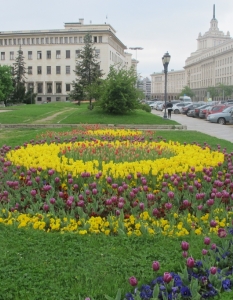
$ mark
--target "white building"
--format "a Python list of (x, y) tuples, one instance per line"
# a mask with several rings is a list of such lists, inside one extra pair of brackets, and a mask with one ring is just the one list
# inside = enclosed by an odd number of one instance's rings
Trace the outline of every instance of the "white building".
[(95, 48), (100, 61), (100, 67), (103, 71), (105, 77), (107, 76), (110, 66), (116, 64), (120, 64), (128, 69), (133, 65), (136, 69), (137, 65), (132, 60), (132, 55), (124, 52), (127, 48), (119, 39), (116, 35), (115, 29), (110, 24), (84, 24), (84, 19), (79, 19), (78, 23), (65, 23), (64, 29), (15, 31), (4, 31), (0, 32), (0, 64), (12, 66), (18, 53), (17, 53), (21, 44), (25, 63), (28, 72), (27, 77), (27, 87), (28, 91), (32, 87), (37, 95), (36, 102), (41, 103), (44, 101), (64, 101), (68, 98), (68, 94), (72, 88), (71, 85), (72, 81), (75, 80), (75, 71), (76, 60), (83, 46), (84, 37), (88, 32), (92, 35)]
[(145, 99), (151, 99), (151, 81), (147, 76), (146, 78), (142, 78), (144, 79), (138, 81), (138, 88), (144, 93), (145, 97)]
[[(213, 13), (213, 17), (210, 22), (210, 27), (208, 31), (203, 34), (199, 33), (197, 40), (197, 50), (194, 52), (186, 59), (184, 69), (179, 71), (168, 72), (168, 84), (167, 88), (168, 94), (168, 99), (174, 99), (180, 93), (184, 86), (188, 86), (195, 92), (195, 100), (200, 101), (206, 99), (208, 87), (215, 86), (220, 83), (227, 85), (233, 85), (233, 40), (230, 36), (229, 30), (225, 35), (218, 27), (218, 22), (215, 16), (215, 7), (214, 5)], [(156, 97), (164, 97), (164, 72), (160, 73), (155, 73), (151, 75), (152, 81), (152, 95)]]

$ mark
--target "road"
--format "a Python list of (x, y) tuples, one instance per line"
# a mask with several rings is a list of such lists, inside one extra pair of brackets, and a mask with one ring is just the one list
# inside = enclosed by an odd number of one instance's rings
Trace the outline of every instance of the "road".
[[(176, 121), (182, 125), (186, 125), (187, 126), (187, 130), (198, 131), (218, 138), (223, 139), (224, 139), (233, 143), (233, 125), (222, 125), (215, 123), (211, 123), (208, 121), (201, 119), (197, 118), (187, 117), (186, 115), (180, 114), (172, 114), (172, 120)], [(152, 113), (157, 115), (163, 117), (164, 113), (164, 112), (153, 110), (152, 109)]]

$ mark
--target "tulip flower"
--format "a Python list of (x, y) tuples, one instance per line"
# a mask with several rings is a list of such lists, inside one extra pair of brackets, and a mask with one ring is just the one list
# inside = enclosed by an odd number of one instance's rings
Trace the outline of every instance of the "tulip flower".
[(182, 241), (181, 243), (181, 247), (183, 251), (187, 251), (189, 248), (189, 243), (185, 241)]
[(195, 260), (191, 257), (189, 257), (186, 262), (186, 263), (189, 268), (193, 268), (195, 264)]
[(225, 229), (221, 228), (219, 228), (218, 231), (218, 235), (221, 239), (222, 238), (226, 237), (227, 233)]
[(158, 271), (160, 269), (160, 265), (158, 261), (153, 261), (152, 266), (152, 268), (154, 271)]
[(217, 272), (217, 268), (215, 267), (211, 267), (210, 269), (210, 273), (213, 275), (215, 275)]
[(165, 283), (169, 283), (172, 279), (172, 277), (170, 273), (169, 272), (165, 272), (163, 276), (163, 280)]
[(208, 252), (208, 250), (204, 249), (202, 251), (202, 255), (206, 255)]
[(188, 253), (187, 251), (183, 251), (182, 254), (182, 255), (185, 259), (186, 257), (187, 259)]
[(129, 280), (129, 282), (131, 286), (136, 286), (138, 283), (137, 279), (133, 276), (134, 277), (130, 277)]
[(209, 237), (205, 237), (204, 239), (204, 243), (205, 245), (209, 245), (211, 241)]

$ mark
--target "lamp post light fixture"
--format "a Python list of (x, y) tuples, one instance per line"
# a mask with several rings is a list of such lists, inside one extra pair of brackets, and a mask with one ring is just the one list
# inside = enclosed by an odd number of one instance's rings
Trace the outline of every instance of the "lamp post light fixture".
[(165, 105), (164, 117), (162, 118), (167, 119), (167, 106), (166, 108), (167, 104), (167, 80), (168, 66), (171, 57), (167, 51), (162, 58), (163, 66), (164, 66), (165, 82), (165, 91), (164, 95)]
[(137, 60), (137, 50), (143, 50), (143, 48), (141, 47), (129, 47), (130, 50), (136, 50), (136, 62)]

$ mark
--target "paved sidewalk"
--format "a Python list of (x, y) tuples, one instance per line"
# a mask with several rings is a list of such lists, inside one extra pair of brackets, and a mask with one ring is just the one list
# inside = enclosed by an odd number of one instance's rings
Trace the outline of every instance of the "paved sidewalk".
[[(186, 125), (188, 130), (198, 131), (218, 138), (223, 139), (224, 139), (233, 143), (233, 125), (222, 125), (215, 123), (211, 123), (208, 121), (201, 119), (197, 118), (187, 117), (186, 115), (180, 114), (172, 114), (172, 120), (176, 121), (182, 125)], [(152, 113), (157, 115), (163, 117), (164, 113), (160, 111), (152, 110)]]

